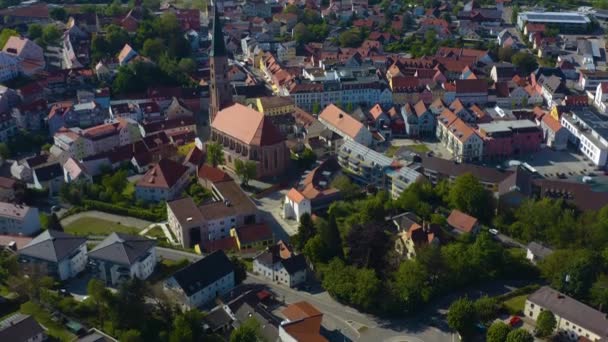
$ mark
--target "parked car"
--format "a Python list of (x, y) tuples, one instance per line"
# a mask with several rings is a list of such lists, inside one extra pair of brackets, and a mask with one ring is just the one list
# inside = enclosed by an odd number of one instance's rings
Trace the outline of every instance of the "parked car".
[(498, 235), (499, 231), (496, 229), (493, 228), (488, 230), (492, 235)]
[(520, 317), (515, 315), (514, 316), (513, 315), (509, 321), (509, 325), (512, 327), (514, 327), (522, 323), (522, 321)]

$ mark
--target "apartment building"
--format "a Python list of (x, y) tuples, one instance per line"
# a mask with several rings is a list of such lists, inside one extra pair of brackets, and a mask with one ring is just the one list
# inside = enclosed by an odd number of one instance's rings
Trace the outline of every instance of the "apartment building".
[(605, 341), (608, 337), (608, 319), (605, 313), (603, 313), (547, 286), (544, 286), (529, 296), (526, 301), (524, 311), (525, 316), (535, 321), (543, 310), (550, 310), (554, 315), (557, 321), (556, 330), (563, 333), (573, 341), (585, 340), (588, 341)]
[(478, 134), (483, 140), (483, 159), (497, 159), (506, 158), (515, 155), (532, 153), (539, 150), (543, 141), (543, 134), (542, 129), (537, 126), (536, 123), (529, 120), (514, 120), (510, 121), (496, 121), (489, 123), (478, 125)]
[(86, 238), (74, 236), (63, 232), (52, 230), (46, 230), (18, 251), (19, 257), (19, 265), (26, 274), (54, 277), (61, 281), (74, 277), (85, 269), (87, 262), (87, 251)]
[(30, 207), (23, 205), (4, 202), (0, 202), (0, 234), (17, 235), (25, 235), (27, 236), (32, 235), (39, 231), (41, 228), (38, 209), (34, 207)]
[(569, 141), (579, 148), (578, 149), (596, 165), (601, 167), (605, 165), (608, 157), (608, 121), (604, 118), (588, 108), (583, 108), (579, 109), (575, 109), (569, 112), (562, 113), (560, 124), (570, 132)]
[(135, 184), (135, 194), (137, 199), (150, 202), (170, 201), (179, 197), (184, 189), (188, 184), (193, 171), (186, 166), (167, 158), (163, 158), (159, 162), (146, 172), (146, 174)]
[(450, 110), (446, 109), (439, 116), (437, 120), (438, 122), (436, 136), (452, 154), (453, 159), (459, 162), (478, 161), (482, 160), (483, 156), (483, 140), (470, 126)]
[(587, 15), (576, 12), (536, 12), (531, 11), (527, 12), (518, 13), (517, 23), (517, 27), (523, 32), (527, 24), (538, 24), (549, 25), (557, 27), (561, 33), (582, 33), (587, 32), (590, 27), (591, 20)]

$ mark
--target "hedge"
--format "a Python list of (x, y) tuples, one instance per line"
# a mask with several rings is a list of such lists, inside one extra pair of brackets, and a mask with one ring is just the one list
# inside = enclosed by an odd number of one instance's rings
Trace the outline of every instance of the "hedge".
[(149, 221), (162, 221), (166, 220), (166, 210), (159, 213), (152, 212), (154, 211), (138, 208), (132, 208), (124, 207), (104, 202), (92, 200), (83, 200), (82, 202), (86, 210), (97, 210), (119, 215), (129, 216)]

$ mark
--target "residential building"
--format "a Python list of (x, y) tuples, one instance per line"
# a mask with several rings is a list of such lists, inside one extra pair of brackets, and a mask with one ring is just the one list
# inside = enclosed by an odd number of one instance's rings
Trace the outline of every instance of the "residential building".
[(512, 120), (508, 121), (496, 121), (478, 125), (479, 136), (483, 139), (483, 159), (499, 159), (521, 154), (527, 154), (539, 151), (543, 140), (542, 130), (533, 121), (527, 120)]
[(252, 201), (230, 177), (221, 171), (206, 165), (202, 165), (199, 170), (199, 183), (206, 188), (211, 191), (213, 199), (198, 206), (191, 198), (187, 197), (173, 201), (167, 202), (167, 212), (169, 227), (180, 244), (185, 247), (191, 247), (203, 243), (228, 238), (232, 228), (259, 223), (257, 207)]
[(455, 80), (455, 97), (465, 104), (484, 104), (488, 102), (488, 85), (486, 80), (480, 79), (468, 79), (464, 80)]
[[(226, 166), (234, 170), (236, 160), (249, 161), (256, 163), (256, 178), (274, 177), (283, 175), (289, 164), (289, 152), (285, 142), (285, 139), (279, 131), (265, 115), (249, 107), (237, 103), (219, 111), (211, 125), (211, 140), (223, 144)], [(240, 125), (234, 125), (236, 121)]]
[(553, 313), (557, 322), (555, 331), (562, 332), (571, 340), (575, 341), (583, 339), (589, 341), (601, 341), (608, 338), (608, 319), (605, 314), (562, 293), (548, 286), (544, 286), (527, 297), (525, 305), (524, 312), (525, 316), (535, 321), (541, 312), (547, 310)]
[(293, 101), (290, 97), (272, 96), (267, 97), (261, 97), (256, 99), (257, 110), (262, 113), (269, 116), (281, 115), (293, 113), (295, 110), (295, 105)]
[(0, 202), (0, 234), (21, 235), (29, 236), (38, 232), (41, 228), (38, 209), (34, 207), (30, 207), (23, 205), (4, 202)]
[(32, 169), (33, 185), (35, 189), (42, 190), (48, 190), (49, 194), (52, 195), (56, 194), (61, 188), (63, 185), (63, 170), (59, 162), (51, 162), (40, 166), (36, 167)]
[(47, 340), (47, 336), (46, 329), (41, 326), (32, 316), (18, 313), (9, 316), (1, 321), (0, 322), (0, 340), (4, 341), (19, 342), (41, 342)]
[(455, 233), (461, 234), (465, 233), (474, 234), (478, 233), (480, 228), (477, 218), (473, 217), (458, 210), (454, 209), (450, 214), (447, 219), (448, 225), (452, 228)]
[(415, 182), (420, 181), (423, 177), (418, 171), (402, 164), (380, 153), (366, 147), (351, 140), (347, 140), (340, 148), (338, 152), (338, 161), (341, 166), (355, 182), (364, 185), (371, 185), (391, 192), (393, 198), (397, 198), (404, 189)]
[(125, 44), (124, 46), (118, 55), (118, 62), (120, 66), (123, 66), (127, 64), (134, 58), (138, 56), (138, 54), (129, 44)]
[(372, 146), (372, 133), (361, 123), (335, 105), (330, 104), (320, 113), (318, 119), (322, 123), (332, 131), (338, 134), (346, 140), (351, 140), (365, 146)]
[(597, 85), (593, 100), (593, 103), (596, 108), (602, 113), (606, 114), (607, 112), (608, 90), (608, 82), (601, 82), (601, 83)]
[(327, 342), (328, 340), (320, 334), (322, 321), (323, 321), (323, 314), (313, 306), (307, 302), (304, 301), (291, 304), (281, 312), (286, 319), (279, 325), (279, 338), (281, 342), (309, 341), (322, 342)]
[(123, 282), (135, 278), (145, 280), (152, 274), (156, 266), (157, 261), (156, 250), (156, 241), (143, 237), (130, 235), (119, 233), (112, 233), (88, 252), (89, 266), (95, 277), (103, 281), (109, 286), (118, 286)]
[(333, 202), (341, 198), (340, 191), (330, 186), (331, 182), (340, 171), (340, 166), (335, 158), (329, 158), (321, 162), (321, 164), (309, 172), (296, 189), (292, 188), (286, 195), (283, 205), (283, 218), (294, 219), (299, 222), (300, 218), (304, 213), (311, 214), (313, 210), (317, 210), (326, 208)]
[(192, 170), (186, 166), (167, 158), (163, 158), (142, 177), (135, 185), (135, 194), (137, 199), (149, 202), (170, 201), (179, 197), (184, 189), (189, 183), (192, 174)]
[(398, 220), (399, 224), (398, 225), (399, 232), (397, 234), (394, 244), (395, 251), (402, 259), (414, 259), (421, 248), (440, 244), (438, 227), (427, 222), (424, 222), (420, 225), (417, 217), (411, 213), (405, 213), (393, 218), (393, 220)]
[(536, 264), (554, 252), (549, 248), (539, 243), (532, 241), (526, 247), (526, 259), (527, 259), (534, 264)]
[(425, 103), (421, 100), (414, 105), (407, 103), (401, 108), (401, 114), (405, 122), (405, 129), (407, 136), (412, 137), (428, 136), (435, 133), (437, 121), (434, 114), (430, 111)]
[(254, 258), (253, 265), (253, 272), (274, 282), (285, 285), (289, 287), (294, 287), (306, 281), (307, 271), (307, 266), (305, 257), (301, 254), (295, 255), (290, 245), (280, 240), (276, 245), (269, 246), (267, 250)]
[(21, 72), (20, 68), (20, 64), (18, 58), (8, 53), (2, 51), (0, 54), (0, 82), (5, 82), (17, 77)]
[(555, 150), (566, 150), (568, 141), (570, 135), (569, 131), (560, 123), (559, 116), (557, 113), (553, 116), (553, 110), (551, 115), (547, 114), (542, 115), (540, 119), (540, 127), (543, 132), (544, 141), (547, 146)]
[(449, 109), (445, 109), (437, 119), (438, 124), (437, 127), (436, 136), (452, 154), (454, 160), (459, 162), (478, 161), (482, 160), (483, 156), (483, 140), (471, 127)]
[(87, 169), (86, 166), (73, 158), (69, 158), (63, 165), (64, 177), (64, 182), (67, 184), (75, 182), (93, 183), (93, 175), (90, 174)]
[(274, 235), (271, 228), (266, 223), (259, 223), (257, 224), (252, 224), (239, 226), (231, 229), (230, 232), (230, 237), (234, 239), (238, 249), (242, 251), (251, 250), (255, 250), (260, 248), (264, 248), (274, 243)]
[(97, 103), (93, 101), (89, 101), (89, 102), (74, 104), (70, 102), (66, 103), (57, 103), (51, 106), (47, 119), (50, 134), (53, 135), (60, 129), (64, 127), (67, 128), (73, 127), (84, 128), (103, 124), (108, 117), (108, 111), (103, 108)]
[(584, 70), (580, 69), (579, 71), (580, 77), (579, 75), (578, 85), (583, 89), (587, 90), (596, 89), (598, 85), (604, 82), (608, 82), (608, 71), (594, 70)]
[(608, 157), (608, 120), (594, 112), (588, 108), (581, 108), (562, 113), (560, 124), (570, 132), (569, 141), (577, 147), (592, 162), (596, 165), (601, 167), (605, 165)]
[(18, 36), (13, 36), (8, 39), (3, 48), (3, 52), (15, 57), (19, 60), (20, 66), (20, 71), (27, 76), (31, 76), (44, 70), (46, 65), (44, 55), (43, 49), (35, 43), (27, 38)]
[(165, 289), (177, 295), (181, 305), (184, 310), (197, 308), (217, 298), (226, 294), (235, 287), (235, 279), (234, 266), (222, 250), (212, 253), (178, 271), (170, 278), (164, 284)]
[(561, 33), (586, 33), (590, 28), (591, 20), (587, 15), (576, 12), (531, 12), (522, 12), (518, 14), (517, 23), (519, 30), (523, 31), (527, 24), (538, 24), (549, 25), (557, 27)]
[(19, 264), (26, 274), (32, 274), (44, 276), (50, 276), (62, 281), (76, 276), (85, 269), (87, 262), (87, 251), (86, 238), (74, 236), (63, 232), (52, 230), (46, 230), (36, 237), (24, 247), (18, 251), (19, 257)]

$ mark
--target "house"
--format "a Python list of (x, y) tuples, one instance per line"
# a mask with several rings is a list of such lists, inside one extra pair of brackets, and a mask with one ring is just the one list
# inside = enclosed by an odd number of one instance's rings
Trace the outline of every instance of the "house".
[(568, 140), (570, 133), (553, 115), (546, 114), (541, 117), (540, 122), (540, 127), (543, 131), (544, 141), (547, 146), (555, 150), (564, 150), (567, 148)]
[(323, 321), (323, 314), (313, 306), (307, 302), (301, 301), (289, 305), (282, 311), (282, 315), (286, 318), (279, 326), (279, 337), (282, 342), (304, 341), (327, 342), (328, 340), (320, 334), (322, 321)]
[(475, 234), (478, 233), (480, 228), (478, 222), (477, 218), (473, 217), (458, 210), (454, 209), (450, 214), (447, 219), (447, 223), (453, 230), (455, 232), (460, 234), (465, 233)]
[(297, 188), (292, 188), (285, 197), (283, 208), (283, 218), (294, 219), (299, 222), (301, 216), (305, 213), (312, 214), (312, 210), (317, 210), (327, 208), (332, 202), (342, 197), (339, 190), (330, 186), (332, 180), (340, 170), (340, 166), (335, 158), (328, 158), (320, 163), (320, 165), (310, 171), (302, 181)]
[(229, 238), (231, 229), (240, 226), (259, 223), (257, 208), (253, 202), (229, 176), (220, 170), (203, 164), (199, 170), (199, 183), (213, 194), (212, 200), (203, 203), (199, 206), (189, 197), (167, 202), (167, 214), (169, 227), (180, 244), (185, 247), (190, 247), (212, 241)]
[(600, 83), (604, 82), (608, 82), (608, 71), (592, 70), (583, 70), (579, 70), (580, 76), (578, 82), (579, 87), (583, 89), (595, 89)]
[(343, 137), (346, 140), (351, 140), (365, 146), (370, 146), (372, 143), (372, 134), (365, 126), (335, 105), (330, 104), (321, 112), (318, 118), (320, 122), (327, 126), (332, 131)]
[(0, 341), (23, 342), (39, 342), (47, 340), (47, 336), (46, 329), (41, 326), (32, 316), (18, 313), (9, 316), (0, 322)]
[(87, 251), (86, 238), (74, 236), (63, 232), (52, 230), (46, 230), (40, 234), (24, 247), (18, 251), (19, 257), (19, 264), (26, 274), (33, 274), (46, 276), (50, 276), (62, 281), (76, 276), (85, 269), (87, 262)]
[(470, 104), (474, 103), (479, 104), (484, 104), (488, 102), (488, 85), (486, 81), (482, 79), (468, 79), (466, 80), (456, 80), (455, 84), (456, 90), (456, 98), (460, 100), (465, 104)]
[(295, 111), (295, 105), (293, 101), (290, 97), (272, 96), (262, 97), (256, 99), (256, 106), (258, 111), (266, 115), (271, 116), (289, 114)]
[(399, 231), (396, 237), (394, 247), (396, 253), (403, 259), (415, 259), (417, 250), (433, 245), (436, 246), (440, 244), (439, 235), (439, 230), (437, 226), (424, 222), (421, 225), (407, 215), (400, 216), (398, 227)]
[(426, 104), (421, 100), (412, 106), (408, 103), (403, 106), (401, 110), (401, 113), (405, 122), (405, 128), (408, 136), (413, 137), (427, 136), (435, 133), (436, 119), (432, 112), (428, 108)]
[(276, 245), (268, 247), (266, 251), (255, 257), (253, 264), (253, 272), (259, 275), (269, 279), (274, 282), (285, 285), (290, 287), (294, 287), (306, 281), (307, 267), (305, 256), (301, 254), (295, 255), (290, 245), (280, 240)]
[(3, 48), (3, 52), (15, 57), (19, 60), (20, 66), (20, 71), (27, 76), (31, 76), (44, 70), (45, 68), (45, 61), (43, 49), (35, 43), (27, 38), (18, 36), (13, 36), (8, 39)]
[(264, 248), (274, 243), (274, 235), (271, 228), (266, 223), (260, 223), (258, 224), (252, 224), (239, 226), (231, 229), (230, 232), (230, 236), (234, 239), (239, 250), (251, 250), (259, 248)]
[(80, 182), (91, 183), (93, 180), (93, 176), (89, 173), (84, 165), (78, 161), (70, 157), (63, 165), (64, 177), (64, 181), (67, 185), (72, 182)]
[(103, 332), (95, 328), (91, 328), (83, 335), (79, 337), (75, 340), (72, 342), (119, 342), (118, 340)]
[(118, 62), (120, 66), (123, 66), (127, 64), (134, 58), (138, 56), (138, 54), (129, 44), (125, 44), (118, 56)]
[[(273, 177), (283, 175), (289, 164), (289, 151), (285, 143), (285, 139), (280, 132), (264, 114), (250, 108), (237, 103), (218, 112), (211, 125), (211, 140), (223, 144), (227, 168), (235, 169), (235, 160), (250, 161), (256, 164), (256, 178)], [(234, 125), (234, 122), (239, 122), (239, 125)]]
[(34, 168), (32, 172), (34, 188), (41, 190), (48, 190), (50, 195), (52, 195), (58, 192), (63, 184), (64, 177), (63, 176), (63, 170), (61, 166), (58, 162), (51, 162), (51, 163), (41, 166)]
[(156, 241), (147, 238), (119, 233), (112, 233), (92, 249), (88, 252), (89, 266), (95, 277), (103, 281), (109, 286), (116, 286), (125, 281), (135, 278), (145, 280), (152, 274), (156, 266), (157, 261), (156, 250)]
[(527, 259), (534, 264), (536, 264), (554, 252), (549, 248), (539, 243), (533, 241), (529, 243), (526, 247), (526, 259)]
[(30, 207), (23, 205), (4, 202), (0, 202), (0, 234), (21, 235), (29, 236), (38, 232), (41, 228), (38, 209), (34, 207)]
[(553, 313), (557, 321), (556, 330), (574, 341), (602, 341), (608, 338), (608, 319), (605, 314), (562, 293), (548, 286), (544, 286), (527, 297), (525, 305), (524, 312), (525, 316), (535, 321), (541, 312), (547, 310)]
[(601, 82), (601, 83), (597, 85), (593, 101), (594, 106), (602, 113), (607, 113), (608, 90), (608, 82)]
[(454, 160), (459, 162), (474, 161), (480, 161), (483, 157), (483, 139), (475, 132), (476, 131), (450, 110), (446, 109), (437, 117), (437, 124), (436, 136), (446, 147), (452, 153)]
[(516, 73), (515, 66), (509, 63), (497, 63), (493, 65), (490, 73), (490, 78), (495, 82), (500, 82), (511, 81), (513, 77), (514, 77)]
[(220, 250), (212, 253), (178, 271), (170, 278), (164, 284), (165, 289), (177, 295), (183, 309), (188, 309), (197, 308), (217, 298), (226, 294), (235, 287), (235, 274), (233, 265), (224, 252)]
[(10, 54), (2, 51), (0, 54), (0, 82), (5, 82), (17, 77), (21, 72), (19, 60), (16, 56)]
[(167, 158), (163, 158), (153, 167), (136, 183), (135, 190), (136, 199), (148, 202), (170, 201), (180, 196), (182, 192), (189, 182), (192, 171), (186, 166)]
[(518, 208), (524, 201), (534, 196), (533, 187), (533, 174), (522, 167), (517, 167), (515, 171), (511, 173), (503, 180), (498, 184), (498, 191), (494, 195), (498, 200), (498, 206), (497, 210), (501, 211), (505, 209), (509, 210), (514, 208)]

